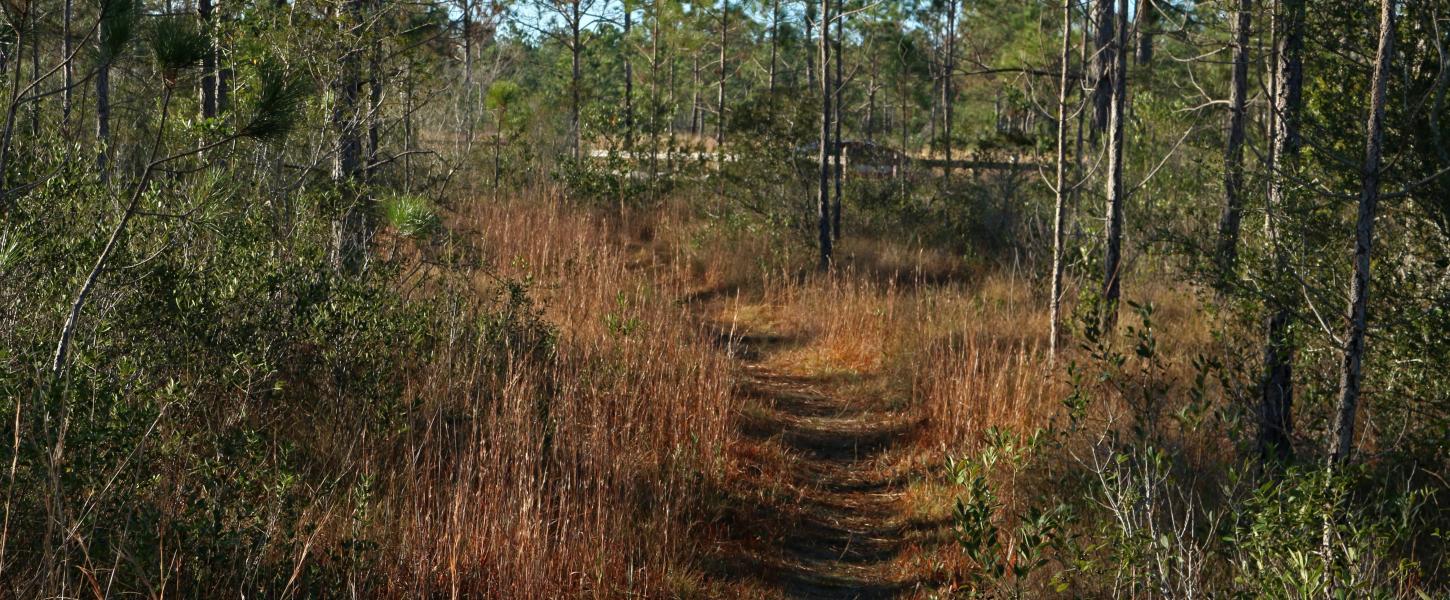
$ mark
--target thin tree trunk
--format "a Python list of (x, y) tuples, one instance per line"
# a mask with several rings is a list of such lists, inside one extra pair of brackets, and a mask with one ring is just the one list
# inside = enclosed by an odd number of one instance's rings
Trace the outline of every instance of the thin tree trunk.
[[(461, 0), (461, 18), (463, 53), (463, 93), (462, 97), (465, 125), (465, 147), (471, 149), (473, 140), (475, 124), (473, 113), (475, 107), (472, 71), (473, 71), (472, 29), (472, 4), (470, 0)], [(497, 168), (495, 168), (494, 187), (497, 190)], [(497, 152), (494, 160), (497, 164)]]
[(777, 74), (779, 25), (779, 0), (772, 0), (771, 17), (771, 28), (770, 59), (768, 77), (768, 94), (773, 97), (775, 93), (777, 82)]
[[(342, 58), (341, 73), (331, 120), (338, 137), (338, 151), (333, 174), (335, 182), (345, 187), (355, 186), (361, 174), (362, 146), (358, 130), (358, 106), (360, 87), (360, 69), (358, 51), (347, 51)], [(355, 196), (355, 202), (345, 208), (335, 224), (335, 253), (332, 258), (334, 268), (347, 273), (356, 273), (362, 269), (367, 236), (365, 208), (357, 205), (366, 200)], [(350, 0), (343, 6), (355, 23), (361, 19), (361, 0)]]
[(660, 101), (660, 78), (659, 74), (660, 54), (660, 15), (657, 8), (652, 20), (650, 70), (650, 84), (649, 121), (651, 146), (650, 161), (650, 183), (651, 189), (657, 191), (659, 140), (660, 129), (659, 120), (661, 110)]
[(700, 87), (700, 81), (699, 53), (694, 53), (693, 77), (692, 82), (692, 99), (691, 122), (690, 131), (692, 136), (698, 136), (701, 130)]
[(40, 129), (41, 105), (41, 88), (38, 84), (41, 78), (40, 39), (38, 28), (39, 11), (31, 7), (30, 30), (33, 42), (31, 46), (31, 83), (33, 84), (28, 105), (30, 118), (30, 136), (33, 138), (39, 135)]
[(1072, 7), (1076, 0), (1065, 0), (1063, 7), (1063, 36), (1060, 57), (1060, 84), (1058, 100), (1056, 162), (1056, 189), (1054, 223), (1054, 240), (1050, 298), (1049, 302), (1050, 316), (1049, 347), (1051, 359), (1055, 361), (1059, 344), (1060, 305), (1062, 296), (1064, 232), (1067, 194), (1066, 172), (1067, 104), (1071, 45)]
[(234, 71), (224, 65), (222, 49), (221, 26), (226, 16), (221, 12), (221, 5), (219, 0), (213, 0), (213, 22), (210, 30), (208, 55), (212, 57), (213, 67), (215, 74), (215, 106), (217, 114), (221, 115), (229, 110), (229, 90)]
[[(808, 49), (814, 38), (814, 26), (817, 19), (815, 5), (812, 0), (805, 0), (806, 7), (805, 24), (805, 36), (806, 46)], [(815, 89), (817, 83), (816, 79), (815, 58), (813, 53), (808, 51), (806, 57), (807, 82), (810, 89)]]
[(957, 0), (947, 0), (947, 20), (945, 69), (943, 81), (942, 95), (943, 137), (944, 135), (945, 165), (944, 175), (946, 183), (950, 184), (953, 169), (952, 158), (952, 151), (953, 145), (952, 134), (954, 94), (953, 83), (955, 68), (955, 44), (956, 10)]
[(108, 260), (125, 232), (127, 225), (134, 215), (156, 169), (164, 137), (171, 96), (171, 87), (166, 87), (162, 95), (160, 120), (148, 163), (133, 191), (118, 223), (112, 230), (102, 251), (76, 294), (58, 337), (56, 348), (53, 354), (50, 375), (52, 383), (62, 375), (67, 365), (70, 344), (81, 313)]
[(370, 181), (374, 179), (379, 162), (380, 150), (380, 135), (382, 116), (383, 80), (381, 51), (374, 49), (370, 58), (368, 83), (369, 87), (368, 122), (366, 163), (364, 177)]
[(676, 67), (677, 62), (672, 54), (670, 58), (669, 68), (667, 97), (668, 115), (668, 122), (670, 144), (672, 148), (677, 130), (678, 113)]
[(580, 58), (581, 46), (581, 20), (579, 0), (573, 0), (571, 4), (572, 16), (570, 23), (571, 33), (571, 83), (570, 87), (571, 101), (571, 123), (572, 151), (573, 159), (576, 163), (581, 160), (580, 101), (580, 88), (581, 70)]
[(63, 4), (62, 41), (61, 55), (63, 75), (62, 106), (62, 131), (68, 130), (73, 106), (72, 91), (74, 80), (72, 25), (74, 9), (74, 0), (65, 0)]
[(1347, 316), (1347, 329), (1340, 378), (1338, 404), (1328, 462), (1331, 469), (1349, 461), (1353, 450), (1355, 423), (1360, 396), (1369, 292), (1373, 232), (1380, 192), (1381, 167), (1384, 137), (1383, 126), (1388, 79), (1394, 51), (1394, 0), (1382, 0), (1381, 6), (1379, 42), (1372, 80), (1368, 122), (1366, 130), (1366, 147), (1357, 219), (1353, 272)]
[(635, 131), (633, 97), (633, 78), (632, 62), (629, 55), (630, 44), (628, 40), (632, 27), (632, 11), (626, 3), (624, 14), (624, 36), (626, 40), (623, 46), (625, 55), (624, 59), (625, 109), (625, 118), (626, 134), (625, 145), (626, 149), (632, 152), (634, 148)]
[[(1079, 68), (1082, 72), (1078, 86), (1079, 105), (1076, 111), (1076, 138), (1074, 155), (1074, 172), (1077, 182), (1074, 187), (1073, 205), (1074, 215), (1080, 206), (1080, 191), (1085, 179), (1083, 174), (1082, 161), (1084, 153), (1086, 107), (1092, 92), (1086, 84), (1091, 75), (1088, 71), (1090, 67), (1088, 50), (1091, 37), (1091, 12), (1085, 3), (1082, 6), (1082, 35), (1080, 39)], [(1075, 228), (1078, 221), (1073, 219)]]
[(220, 51), (220, 47), (216, 47), (217, 74), (216, 81), (216, 103), (218, 114), (225, 114), (229, 109), (229, 92), (231, 83), (234, 76), (234, 72), (232, 68), (223, 66), (223, 56)]
[[(874, 133), (877, 128), (876, 99), (878, 88), (878, 58), (873, 51), (871, 57), (870, 79), (868, 84), (867, 97), (867, 106), (865, 130), (865, 139), (869, 142), (874, 142)], [(890, 120), (889, 110), (886, 119)]]
[(1115, 20), (1113, 0), (1096, 0), (1094, 7), (1094, 19), (1096, 27), (1093, 94), (1094, 106), (1091, 135), (1094, 140), (1108, 127), (1114, 87), (1112, 78), (1116, 68), (1115, 49)]
[[(200, 108), (202, 118), (207, 119), (215, 117), (217, 113), (216, 84), (217, 80), (216, 71), (216, 56), (210, 47), (203, 55), (201, 67), (200, 88)], [(214, 30), (213, 18), (214, 14), (212, 0), (198, 0), (196, 7), (197, 15), (202, 30), (207, 33), (209, 39)]]
[(1136, 10), (1137, 22), (1135, 60), (1138, 65), (1151, 65), (1154, 55), (1154, 39), (1158, 18), (1157, 10), (1153, 5), (1153, 0), (1140, 0)]
[(842, 198), (843, 200), (842, 183), (844, 167), (843, 161), (844, 157), (841, 132), (843, 119), (842, 100), (844, 89), (843, 67), (844, 57), (844, 14), (842, 0), (836, 0), (836, 27), (834, 63), (835, 68), (833, 102), (833, 116), (834, 126), (832, 150), (834, 166), (833, 171), (835, 194), (833, 209), (833, 238), (837, 240), (841, 239)]
[[(830, 269), (832, 254), (832, 239), (831, 224), (829, 147), (830, 143), (831, 105), (831, 88), (830, 75), (824, 67), (829, 64), (829, 29), (823, 25), (819, 42), (819, 57), (822, 67), (820, 80), (821, 107), (818, 158), (818, 195), (817, 200), (820, 259), (819, 266), (822, 271)], [(829, 23), (830, 0), (821, 0), (821, 8), (823, 23)]]
[(1216, 254), (1220, 283), (1225, 284), (1231, 279), (1236, 261), (1244, 192), (1244, 154), (1243, 145), (1245, 134), (1246, 108), (1248, 85), (1248, 69), (1252, 0), (1239, 0), (1236, 16), (1233, 64), (1231, 78), (1230, 104), (1225, 153), (1225, 177), (1224, 186), (1225, 200), (1218, 227), (1218, 242)]
[(719, 49), (719, 66), (717, 96), (717, 118), (715, 140), (718, 148), (723, 147), (726, 116), (726, 109), (725, 105), (727, 68), (726, 59), (728, 44), (728, 15), (729, 5), (728, 0), (723, 3), (721, 11)]
[(501, 170), (501, 161), (500, 157), (501, 153), (502, 137), (502, 122), (503, 112), (500, 110), (500, 122), (496, 125), (494, 137), (493, 170), (492, 186), (495, 192), (499, 189), (499, 185)]
[[(110, 127), (111, 108), (110, 103), (110, 83), (111, 57), (105, 56), (103, 49), (95, 77), (96, 99), (96, 140), (97, 144), (96, 169), (103, 184), (109, 182), (111, 142)], [(103, 18), (100, 38), (103, 42), (111, 36)]]
[(406, 68), (404, 78), (404, 109), (402, 114), (404, 138), (404, 152), (402, 157), (404, 181), (404, 190), (410, 192), (413, 188), (413, 171), (412, 166), (413, 156), (410, 151), (417, 147), (417, 132), (415, 127), (414, 118), (416, 110), (415, 101), (416, 78), (411, 65)]
[(1102, 330), (1107, 334), (1116, 326), (1120, 293), (1121, 251), (1125, 194), (1123, 173), (1124, 125), (1126, 113), (1126, 53), (1122, 51), (1126, 42), (1126, 20), (1128, 0), (1119, 0), (1120, 6), (1115, 41), (1110, 44), (1114, 57), (1114, 66), (1111, 79), (1112, 97), (1108, 134), (1108, 171), (1106, 175), (1107, 222), (1104, 270)]
[[(894, 175), (898, 181), (899, 190), (904, 193), (905, 173), (909, 140), (910, 118), (908, 108), (907, 77), (900, 76), (896, 78), (896, 85), (897, 101), (899, 105), (898, 116), (898, 122), (892, 123), (897, 127), (900, 140), (899, 152), (896, 156), (896, 167)], [(898, 45), (898, 57), (901, 57), (901, 50)]]
[[(21, 86), (20, 84), (23, 62), (17, 58), (13, 63), (13, 73), (9, 73), (10, 91), (3, 129), (0, 133), (0, 219), (8, 213), (10, 202), (7, 192), (9, 185), (7, 177), (10, 153), (13, 144)], [(23, 49), (23, 44), (28, 38), (21, 33), (20, 28), (16, 28), (15, 51), (18, 55)], [(3, 544), (0, 544), (0, 551), (3, 551)]]
[(932, 91), (930, 95), (927, 148), (928, 157), (932, 158), (931, 154), (936, 150), (938, 138), (938, 127), (940, 103), (941, 94), (940, 93), (941, 82), (939, 77), (933, 77), (932, 82)]
[[(1274, 132), (1271, 143), (1269, 166), (1270, 173), (1266, 223), (1269, 241), (1276, 266), (1275, 277), (1281, 280), (1291, 267), (1276, 222), (1276, 213), (1285, 207), (1285, 175), (1296, 167), (1301, 142), (1299, 129), (1303, 75), (1303, 31), (1305, 16), (1305, 0), (1284, 0), (1273, 31), (1276, 39), (1273, 110)], [(1270, 299), (1270, 315), (1266, 321), (1263, 379), (1260, 386), (1260, 404), (1258, 443), (1261, 456), (1268, 460), (1292, 458), (1293, 344), (1291, 332), (1294, 310), (1293, 294), (1277, 294)]]

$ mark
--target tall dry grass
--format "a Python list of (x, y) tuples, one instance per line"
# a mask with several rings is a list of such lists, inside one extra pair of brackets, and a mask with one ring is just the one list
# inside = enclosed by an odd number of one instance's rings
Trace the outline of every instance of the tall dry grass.
[(421, 269), (416, 284), (426, 291), (451, 278), (486, 299), (497, 292), (497, 277), (531, 281), (527, 294), (540, 308), (538, 316), (558, 329), (553, 353), (520, 353), (491, 369), (485, 354), (497, 341), (452, 337), (470, 330), (462, 321), (475, 317), (462, 299), (445, 353), (421, 367), (408, 394), (420, 407), (413, 433), (399, 442), (402, 452), (377, 470), (386, 496), (378, 522), (397, 562), (384, 566), (387, 594), (399, 597), (667, 597), (693, 586), (691, 526), (708, 479), (721, 462), (735, 404), (729, 391), (729, 366), (696, 327), (688, 308), (674, 301), (684, 291), (659, 271), (670, 267), (628, 252), (601, 222), (543, 193), (504, 203), (467, 202), (448, 219), (459, 254), (479, 258), (478, 267), (438, 266)]
[[(683, 595), (707, 587), (692, 561), (709, 536), (690, 528), (702, 518), (701, 502), (732, 440), (731, 365), (699, 327), (702, 316), (718, 327), (739, 320), (795, 338), (770, 356), (767, 367), (799, 375), (845, 376), (877, 381), (866, 392), (892, 395), (920, 418), (911, 451), (902, 456), (918, 470), (976, 450), (990, 427), (1026, 434), (1061, 417), (1067, 386), (1045, 356), (1046, 305), (1030, 278), (1008, 271), (975, 268), (941, 251), (870, 240), (847, 240), (833, 274), (812, 273), (802, 251), (759, 236), (722, 235), (678, 205), (608, 223), (546, 194), (503, 203), (469, 202), (448, 217), (457, 254), (477, 258), (484, 267), (424, 266), (416, 280), (422, 294), (451, 278), (484, 297), (496, 293), (499, 278), (527, 279), (542, 320), (557, 325), (557, 352), (546, 359), (521, 355), (492, 370), (478, 364), (488, 341), (460, 339), (448, 344), (449, 353), (421, 367), (410, 393), (423, 407), (416, 436), (404, 441), (406, 460), (379, 469), (386, 482), (382, 536), (400, 559), (387, 570), (387, 589), (393, 596), (592, 597)], [(1159, 314), (1174, 323), (1186, 315), (1181, 293), (1146, 286), (1145, 295), (1171, 307)], [(938, 491), (925, 490), (908, 496), (923, 513), (951, 505)]]

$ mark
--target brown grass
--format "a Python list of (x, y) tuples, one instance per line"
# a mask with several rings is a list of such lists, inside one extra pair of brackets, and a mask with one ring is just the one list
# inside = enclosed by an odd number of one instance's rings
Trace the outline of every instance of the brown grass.
[(385, 515), (376, 519), (398, 560), (386, 566), (389, 595), (536, 598), (571, 596), (671, 596), (692, 584), (686, 557), (693, 543), (690, 526), (704, 475), (719, 470), (734, 405), (729, 389), (729, 366), (695, 327), (687, 309), (672, 301), (684, 292), (655, 271), (665, 266), (643, 262), (613, 242), (603, 223), (564, 207), (555, 197), (541, 196), (500, 204), (470, 203), (450, 217), (454, 241), (489, 266), (468, 269), (435, 270), (425, 278), (462, 277), (470, 291), (486, 298), (494, 293), (493, 277), (532, 278), (531, 296), (558, 331), (557, 356), (547, 360), (517, 358), (493, 375), (479, 369), (481, 342), (459, 339), (421, 370), (410, 394), (426, 407), (415, 435), (401, 442), (410, 458), (385, 473)]
[[(424, 267), (415, 281), (422, 293), (443, 293), (450, 278), (483, 299), (495, 294), (497, 277), (533, 280), (529, 295), (558, 331), (558, 355), (546, 361), (518, 358), (493, 375), (479, 370), (481, 344), (463, 340), (421, 368), (410, 394), (426, 407), (414, 437), (401, 442), (411, 459), (383, 467), (385, 540), (397, 562), (387, 566), (387, 589), (395, 596), (449, 595), (506, 597), (722, 595), (764, 597), (771, 591), (746, 581), (722, 587), (700, 566), (718, 553), (720, 526), (703, 523), (731, 516), (733, 508), (710, 505), (714, 493), (789, 495), (780, 479), (791, 459), (766, 445), (738, 443), (735, 421), (741, 402), (732, 392), (732, 366), (701, 325), (791, 336), (796, 341), (771, 353), (760, 367), (781, 375), (846, 381), (840, 390), (904, 407), (921, 425), (910, 430), (911, 443), (880, 466), (883, 474), (910, 473), (902, 508), (912, 521), (930, 524), (896, 565), (917, 580), (950, 581), (967, 566), (941, 530), (956, 491), (940, 477), (943, 457), (973, 453), (990, 427), (1026, 434), (1060, 419), (1066, 384), (1047, 363), (1045, 302), (1029, 280), (1016, 274), (972, 268), (956, 256), (878, 240), (848, 240), (839, 251), (838, 269), (829, 276), (810, 272), (810, 250), (764, 236), (726, 234), (699, 221), (682, 204), (608, 223), (545, 194), (505, 203), (469, 203), (448, 216), (455, 251), (481, 260), (481, 267)], [(1140, 296), (1159, 304), (1159, 327), (1175, 331), (1172, 377), (1183, 377), (1186, 350), (1212, 343), (1184, 293), (1145, 283)], [(1102, 422), (1122, 407), (1099, 407)]]

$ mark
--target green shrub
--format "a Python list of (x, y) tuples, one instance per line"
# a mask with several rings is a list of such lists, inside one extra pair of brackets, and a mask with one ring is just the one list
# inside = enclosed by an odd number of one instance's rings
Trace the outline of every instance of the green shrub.
[(383, 199), (382, 206), (386, 222), (404, 236), (421, 239), (430, 238), (440, 227), (441, 221), (427, 199), (421, 196), (410, 194), (396, 194)]

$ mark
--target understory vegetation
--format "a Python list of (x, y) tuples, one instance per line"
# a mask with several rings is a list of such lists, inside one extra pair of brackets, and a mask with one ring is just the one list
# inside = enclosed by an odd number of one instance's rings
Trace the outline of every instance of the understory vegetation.
[[(552, 0), (501, 2), (41, 0), (3, 5), (0, 56), (0, 598), (684, 598), (814, 596), (1013, 598), (1441, 598), (1450, 593), (1450, 176), (1442, 131), (1450, 69), (1450, 5), (1442, 0), (807, 2)], [(791, 440), (827, 418), (849, 419), (860, 440)], [(816, 521), (867, 523), (838, 553)], [(771, 554), (786, 548), (853, 576)], [(794, 398), (801, 414), (770, 413)]]

